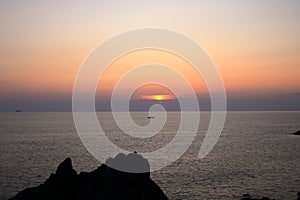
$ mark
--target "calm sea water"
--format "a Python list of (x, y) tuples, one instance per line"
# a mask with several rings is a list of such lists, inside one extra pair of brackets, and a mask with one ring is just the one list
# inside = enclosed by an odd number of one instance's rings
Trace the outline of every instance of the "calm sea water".
[[(181, 158), (171, 165), (161, 170), (152, 173), (151, 177), (171, 199), (239, 199), (244, 192), (258, 197), (265, 196), (278, 199), (296, 199), (296, 192), (300, 191), (300, 136), (291, 135), (290, 133), (300, 129), (300, 112), (228, 112), (226, 122), (221, 137), (211, 153), (203, 159), (196, 159), (203, 138), (208, 126), (210, 116), (210, 112), (203, 112), (201, 116), (200, 126), (195, 141)], [(24, 112), (22, 113), (0, 113), (0, 199), (6, 199), (13, 196), (19, 191), (25, 188), (41, 184), (50, 174), (56, 170), (57, 165), (67, 157), (72, 157), (74, 167), (78, 172), (92, 170), (101, 164), (89, 154), (81, 142), (75, 128), (71, 112), (38, 112), (32, 113)], [(110, 113), (98, 113), (100, 122), (104, 130), (114, 143), (127, 150), (150, 151), (160, 148), (169, 142), (174, 137), (180, 120), (180, 113), (170, 112), (164, 129), (158, 136), (147, 140), (140, 140), (133, 142), (120, 131), (113, 121)], [(131, 114), (137, 124), (146, 125), (149, 121), (147, 113), (140, 112)]]

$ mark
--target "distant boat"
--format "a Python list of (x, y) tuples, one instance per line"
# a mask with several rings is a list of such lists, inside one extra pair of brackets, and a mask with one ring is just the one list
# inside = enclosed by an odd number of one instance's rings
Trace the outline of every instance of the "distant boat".
[(15, 112), (24, 112), (21, 110), (15, 110)]
[(147, 117), (148, 119), (155, 118), (153, 116), (149, 116)]

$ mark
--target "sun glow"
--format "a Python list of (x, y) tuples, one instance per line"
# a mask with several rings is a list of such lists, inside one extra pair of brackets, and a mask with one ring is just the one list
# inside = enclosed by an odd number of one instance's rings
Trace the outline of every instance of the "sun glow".
[(151, 100), (162, 101), (175, 99), (176, 98), (172, 95), (144, 95), (143, 94), (142, 99), (147, 100)]
[(156, 100), (164, 100), (164, 97), (161, 95), (157, 95), (153, 98)]

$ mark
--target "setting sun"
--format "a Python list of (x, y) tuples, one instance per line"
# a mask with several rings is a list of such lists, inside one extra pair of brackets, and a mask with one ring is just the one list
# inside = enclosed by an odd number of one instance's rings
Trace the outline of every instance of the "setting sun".
[(142, 99), (147, 100), (156, 100), (158, 101), (171, 100), (176, 98), (172, 95), (144, 95), (143, 94)]
[(164, 100), (164, 97), (161, 95), (157, 95), (153, 98), (156, 100)]

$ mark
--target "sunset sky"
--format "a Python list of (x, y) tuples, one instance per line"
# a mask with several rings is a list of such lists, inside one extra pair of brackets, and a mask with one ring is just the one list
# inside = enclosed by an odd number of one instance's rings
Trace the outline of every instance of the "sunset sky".
[[(31, 0), (23, 1), (10, 0), (0, 2), (0, 111), (12, 111), (16, 109), (31, 111), (66, 111), (71, 110), (73, 84), (80, 66), (94, 48), (100, 43), (114, 35), (129, 30), (146, 27), (157, 27), (175, 30), (192, 38), (205, 49), (218, 67), (224, 81), (230, 110), (300, 110), (300, 0), (283, 1), (279, 0), (219, 1), (139, 1), (35, 1)], [(99, 84), (96, 100), (100, 110), (105, 110), (112, 90), (117, 80), (128, 70), (138, 65), (151, 62), (161, 63), (171, 66), (181, 72), (190, 82), (197, 94), (207, 102), (207, 89), (200, 75), (193, 72), (193, 68), (182, 59), (169, 53), (151, 50), (130, 53), (116, 60), (105, 73)], [(148, 86), (140, 89), (135, 97), (145, 100), (145, 95), (170, 95), (170, 91), (154, 86)], [(141, 70), (138, 73), (139, 77), (147, 76), (150, 72)], [(172, 77), (162, 74), (172, 83)], [(123, 85), (123, 91), (126, 92), (127, 85)]]

